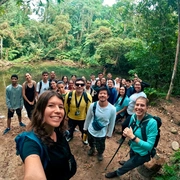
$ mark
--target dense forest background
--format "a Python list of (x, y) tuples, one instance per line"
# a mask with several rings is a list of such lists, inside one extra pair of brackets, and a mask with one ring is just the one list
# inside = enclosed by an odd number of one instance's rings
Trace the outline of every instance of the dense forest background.
[[(103, 0), (66, 0), (62, 1), (48, 0), (44, 1), (18, 0), (0, 0), (0, 17), (1, 59), (5, 61), (24, 62), (36, 62), (44, 60), (53, 60), (64, 61), (71, 60), (86, 66), (103, 66), (107, 67), (109, 72), (115, 72), (127, 77), (136, 73), (145, 81), (149, 82), (151, 86), (162, 91), (167, 92), (169, 87), (173, 70), (176, 51), (178, 32), (178, 0), (117, 0), (117, 3), (112, 6), (107, 6), (103, 5)], [(174, 85), (173, 94), (180, 94), (180, 65), (178, 64)], [(36, 15), (36, 19), (31, 18)]]

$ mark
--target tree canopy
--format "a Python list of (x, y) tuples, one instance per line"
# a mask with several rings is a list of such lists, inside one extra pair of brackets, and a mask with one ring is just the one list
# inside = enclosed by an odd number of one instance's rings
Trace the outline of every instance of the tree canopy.
[[(164, 90), (168, 89), (173, 69), (176, 52), (176, 48), (178, 33), (178, 0), (142, 0), (138, 1), (132, 0), (117, 1), (113, 6), (103, 6), (103, 0), (73, 0), (55, 1), (51, 0), (43, 1), (39, 0), (37, 4), (33, 4), (33, 1), (29, 0), (24, 1), (22, 0), (0, 0), (0, 35), (2, 47), (1, 48), (1, 59), (13, 61), (40, 61), (43, 59), (56, 59), (64, 61), (68, 59), (91, 66), (97, 65), (102, 66), (108, 66), (109, 70), (123, 74), (130, 76), (135, 72), (146, 81), (148, 81), (153, 87), (160, 88)], [(180, 82), (179, 78), (180, 72), (178, 63), (173, 93), (180, 94), (179, 86)], [(36, 19), (31, 18), (36, 14)]]

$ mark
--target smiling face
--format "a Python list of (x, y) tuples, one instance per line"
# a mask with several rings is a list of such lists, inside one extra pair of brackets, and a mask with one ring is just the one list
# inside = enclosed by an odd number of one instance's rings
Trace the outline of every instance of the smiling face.
[(57, 87), (57, 83), (55, 81), (51, 81), (51, 87), (54, 91)]
[(54, 96), (50, 98), (48, 102), (44, 112), (44, 116), (43, 123), (45, 123), (52, 127), (59, 127), (59, 126), (62, 121), (64, 117), (65, 113), (63, 102), (63, 101), (56, 96)]
[(125, 94), (125, 87), (123, 85), (121, 88), (120, 86), (119, 92), (121, 96), (124, 96)]
[(98, 98), (100, 102), (104, 102), (107, 101), (108, 97), (109, 98), (108, 92), (105, 90), (101, 90), (100, 92), (99, 90), (98, 97)]
[(111, 88), (114, 86), (113, 81), (114, 80), (108, 80), (108, 87)]
[(140, 92), (141, 92), (142, 89), (141, 84), (139, 81), (135, 82), (134, 87), (134, 88), (137, 93)]
[(83, 93), (85, 84), (82, 80), (77, 81), (75, 82), (76, 92), (79, 94)]
[(137, 118), (141, 120), (145, 115), (147, 111), (148, 108), (147, 103), (147, 99), (143, 97), (139, 97), (136, 101), (134, 109), (137, 116)]

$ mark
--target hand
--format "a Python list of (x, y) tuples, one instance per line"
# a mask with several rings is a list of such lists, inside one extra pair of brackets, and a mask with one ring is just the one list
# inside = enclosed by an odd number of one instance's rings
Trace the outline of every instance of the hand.
[(133, 131), (131, 127), (130, 128), (126, 127), (128, 128), (125, 128), (123, 132), (123, 136), (127, 137), (131, 139), (134, 137)]
[(138, 76), (135, 72), (134, 77), (138, 78)]

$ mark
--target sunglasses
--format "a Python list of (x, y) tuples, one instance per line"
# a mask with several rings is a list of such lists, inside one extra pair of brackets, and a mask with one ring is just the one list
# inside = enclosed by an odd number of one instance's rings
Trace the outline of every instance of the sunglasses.
[(82, 84), (76, 83), (74, 84), (78, 87), (79, 86), (83, 87), (85, 84)]

